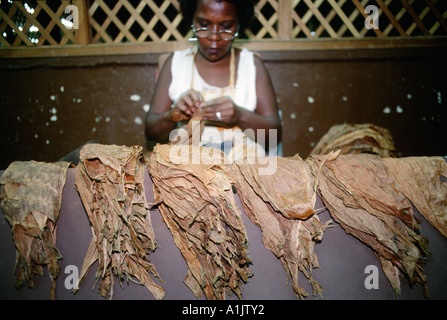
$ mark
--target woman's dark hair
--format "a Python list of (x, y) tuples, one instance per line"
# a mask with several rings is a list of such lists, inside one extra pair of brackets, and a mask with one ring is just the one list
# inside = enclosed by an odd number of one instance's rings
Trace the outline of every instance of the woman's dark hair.
[[(254, 16), (254, 0), (216, 0), (219, 1), (225, 1), (231, 3), (236, 6), (237, 13), (240, 26), (240, 32), (242, 32), (248, 27), (252, 20)], [(180, 6), (181, 12), (186, 23), (189, 27), (193, 22), (194, 16), (197, 6), (198, 0), (180, 0)]]

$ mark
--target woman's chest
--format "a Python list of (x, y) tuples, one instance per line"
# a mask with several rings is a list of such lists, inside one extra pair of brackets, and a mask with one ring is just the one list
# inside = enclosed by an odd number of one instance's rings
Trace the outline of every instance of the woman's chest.
[(229, 86), (233, 81), (233, 85), (237, 78), (237, 74), (238, 56), (232, 61), (223, 61), (220, 63), (212, 63), (204, 62), (200, 59), (196, 59), (195, 66), (197, 74), (205, 83), (211, 86), (221, 88)]

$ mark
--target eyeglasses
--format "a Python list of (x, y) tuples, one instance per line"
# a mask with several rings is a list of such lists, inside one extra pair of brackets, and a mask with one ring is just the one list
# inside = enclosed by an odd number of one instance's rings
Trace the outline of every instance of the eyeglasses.
[(191, 27), (193, 32), (196, 37), (201, 38), (210, 38), (213, 33), (217, 33), (221, 39), (226, 41), (230, 41), (238, 37), (239, 33), (239, 24), (235, 33), (231, 31), (227, 30), (224, 30), (214, 31), (208, 28), (200, 28), (196, 29), (196, 28), (193, 24)]

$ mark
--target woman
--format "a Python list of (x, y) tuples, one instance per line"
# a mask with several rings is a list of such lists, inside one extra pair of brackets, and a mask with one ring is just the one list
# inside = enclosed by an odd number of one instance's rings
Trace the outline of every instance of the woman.
[(281, 125), (274, 90), (268, 73), (261, 59), (246, 49), (233, 48), (233, 40), (246, 28), (254, 13), (254, 4), (250, 1), (224, 0), (186, 0), (181, 2), (182, 13), (186, 21), (191, 23), (192, 29), (197, 39), (197, 46), (172, 53), (162, 67), (151, 102), (151, 108), (146, 117), (145, 132), (147, 140), (162, 142), (169, 140), (172, 131), (190, 119), (195, 112), (201, 112), (205, 125), (199, 144), (206, 146), (218, 146), (232, 154), (233, 159), (245, 157), (249, 153), (269, 150), (269, 134), (276, 134), (275, 149), (280, 137)]

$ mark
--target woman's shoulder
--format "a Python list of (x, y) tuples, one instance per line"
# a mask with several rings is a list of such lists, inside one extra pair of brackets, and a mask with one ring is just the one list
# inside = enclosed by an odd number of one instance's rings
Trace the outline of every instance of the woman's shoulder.
[(180, 50), (176, 50), (172, 52), (171, 65), (171, 71), (175, 73), (180, 72), (182, 73), (186, 71), (184, 70), (189, 63), (193, 58), (193, 48), (187, 48)]
[(182, 57), (193, 56), (195, 52), (196, 49), (197, 51), (196, 47), (188, 47), (188, 48), (176, 50), (172, 52), (173, 56), (178, 57)]
[(254, 69), (254, 70), (265, 67), (264, 62), (260, 54), (254, 51), (244, 48), (240, 48), (239, 51), (239, 62), (240, 66), (244, 69)]
[(243, 61), (252, 60), (255, 65), (262, 64), (264, 63), (261, 56), (258, 52), (252, 51), (246, 48), (239, 48), (239, 55), (241, 60)]
[(180, 68), (186, 64), (184, 63), (194, 58), (194, 47), (190, 48), (189, 48), (178, 50), (176, 50), (172, 52), (172, 67), (176, 69), (176, 68)]
[(249, 57), (253, 55), (253, 52), (250, 50), (246, 48), (236, 48), (235, 46), (236, 53), (237, 51), (240, 56), (245, 56)]

